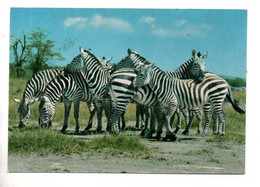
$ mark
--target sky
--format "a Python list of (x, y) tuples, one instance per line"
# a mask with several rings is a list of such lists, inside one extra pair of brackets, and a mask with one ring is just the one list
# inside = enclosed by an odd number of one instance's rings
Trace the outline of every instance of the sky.
[[(54, 51), (59, 51), (66, 60), (62, 61), (53, 60), (48, 64), (53, 65), (63, 66), (70, 62), (75, 56), (79, 54), (79, 47), (90, 49), (98, 58), (107, 57), (113, 57), (112, 63), (117, 63), (127, 55), (127, 49), (138, 50), (139, 54), (166, 71), (172, 71), (191, 58), (191, 53), (193, 48), (203, 53), (210, 49), (210, 55), (205, 59), (206, 65), (206, 70), (222, 75), (228, 75), (246, 78), (247, 32), (247, 10), (181, 9), (104, 9), (54, 8), (11, 8), (10, 19), (10, 34), (18, 38), (22, 36), (23, 31), (28, 32), (35, 31), (37, 27), (45, 30), (48, 34), (48, 39), (56, 41)], [(13, 61), (12, 50), (10, 53), (10, 61)]]

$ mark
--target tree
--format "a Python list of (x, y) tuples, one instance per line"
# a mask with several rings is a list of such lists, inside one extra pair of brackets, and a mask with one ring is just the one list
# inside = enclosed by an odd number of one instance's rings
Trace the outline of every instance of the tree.
[(27, 36), (25, 32), (23, 32), (23, 36), (22, 39), (16, 38), (11, 46), (10, 46), (13, 51), (14, 57), (15, 62), (14, 63), (11, 67), (12, 67), (11, 71), (13, 71), (16, 75), (18, 78), (23, 76), (25, 75), (25, 71), (22, 67), (27, 61), (28, 56), (27, 49), (28, 45), (27, 44)]
[(37, 71), (45, 69), (49, 67), (47, 63), (51, 60), (55, 59), (61, 61), (65, 59), (59, 52), (54, 52), (53, 49), (55, 42), (56, 41), (48, 40), (47, 38), (48, 34), (44, 31), (39, 28), (37, 28), (37, 30), (30, 33), (29, 39), (30, 43), (28, 46), (28, 60), (30, 64), (29, 67), (32, 71), (34, 73), (38, 72)]

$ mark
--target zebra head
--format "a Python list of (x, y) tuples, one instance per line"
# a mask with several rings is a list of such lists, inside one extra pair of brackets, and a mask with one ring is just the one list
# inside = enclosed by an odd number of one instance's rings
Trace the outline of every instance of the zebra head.
[(149, 84), (150, 80), (150, 73), (153, 68), (156, 67), (154, 64), (147, 64), (142, 66), (141, 66), (136, 70), (138, 70), (137, 75), (134, 81), (134, 86), (138, 88), (142, 88), (140, 87), (145, 86)]
[(107, 59), (104, 57), (100, 60), (101, 59), (98, 59), (102, 65), (103, 69), (106, 71), (111, 72), (112, 68), (112, 65), (109, 63), (112, 59), (112, 57)]
[(205, 73), (204, 75), (205, 69), (205, 63), (204, 59), (209, 55), (209, 51), (205, 52), (202, 56), (200, 53), (200, 52), (197, 54), (195, 49), (193, 49), (192, 52), (193, 59), (193, 63), (191, 64), (191, 68), (190, 68), (192, 76), (196, 83), (199, 83), (203, 81), (205, 77)]
[(39, 107), (39, 123), (41, 127), (49, 127), (51, 123), (51, 120), (55, 112), (55, 109), (54, 104), (52, 104), (50, 100), (46, 96), (42, 96), (41, 99), (41, 101)]
[(31, 103), (29, 103), (29, 101), (25, 99), (25, 100), (20, 101), (19, 99), (14, 99), (15, 102), (20, 104), (19, 105), (19, 106), (17, 110), (18, 111), (20, 120), (19, 125), (18, 127), (21, 128), (25, 126), (25, 123), (28, 118), (29, 118), (30, 114), (30, 107)]
[(151, 64), (150, 62), (145, 59), (145, 58), (140, 55), (139, 54), (137, 50), (133, 52), (132, 53), (131, 49), (128, 49), (128, 55), (125, 59), (126, 61), (130, 61), (133, 65), (134, 68), (138, 69), (142, 66), (146, 64)]

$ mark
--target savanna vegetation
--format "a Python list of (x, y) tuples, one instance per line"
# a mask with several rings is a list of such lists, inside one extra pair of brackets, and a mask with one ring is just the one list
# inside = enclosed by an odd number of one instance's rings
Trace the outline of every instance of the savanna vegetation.
[[(132, 136), (121, 136), (115, 137), (107, 134), (100, 138), (92, 140), (88, 142), (65, 135), (51, 129), (42, 129), (38, 127), (38, 110), (39, 102), (34, 103), (31, 108), (31, 115), (28, 121), (29, 126), (24, 129), (19, 129), (17, 128), (19, 121), (19, 116), (17, 112), (18, 104), (13, 101), (13, 98), (22, 98), (23, 93), (27, 80), (25, 79), (10, 78), (9, 97), (9, 153), (21, 153), (29, 156), (31, 152), (38, 152), (44, 155), (49, 153), (62, 154), (70, 154), (75, 153), (80, 154), (83, 152), (95, 152), (108, 153), (112, 155), (118, 155), (123, 154), (131, 157), (140, 156), (149, 157), (150, 151), (148, 148), (143, 145), (140, 137)], [(218, 136), (210, 135), (206, 138), (208, 142), (232, 142), (236, 144), (245, 144), (245, 115), (241, 115), (234, 111), (233, 108), (225, 108), (227, 119), (226, 132), (225, 136)], [(53, 120), (61, 130), (64, 117), (64, 107), (63, 103), (57, 103), (55, 107), (56, 111)], [(81, 102), (79, 122), (82, 130), (86, 127), (89, 116), (89, 112), (86, 104)], [(130, 103), (125, 117), (127, 122), (136, 120), (135, 113), (135, 105)], [(246, 103), (246, 96), (245, 92), (233, 92), (233, 97), (242, 103)], [(75, 124), (73, 112), (71, 112), (69, 120), (69, 127), (74, 128)], [(197, 128), (197, 121), (195, 118), (192, 128)], [(185, 127), (184, 120), (182, 120), (182, 127)], [(102, 118), (106, 119), (105, 116)]]

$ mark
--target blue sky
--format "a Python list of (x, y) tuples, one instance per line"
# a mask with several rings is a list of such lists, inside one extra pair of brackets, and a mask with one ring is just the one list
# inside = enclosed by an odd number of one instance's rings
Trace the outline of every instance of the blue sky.
[[(21, 37), (23, 31), (29, 32), (34, 30), (38, 27), (49, 32), (48, 39), (56, 40), (55, 50), (60, 52), (67, 59), (64, 61), (53, 61), (49, 64), (64, 65), (73, 59), (73, 57), (79, 54), (79, 46), (86, 49), (91, 48), (93, 53), (100, 58), (104, 56), (109, 57), (113, 57), (112, 63), (116, 63), (127, 55), (127, 49), (138, 50), (140, 54), (150, 61), (154, 63), (164, 70), (172, 71), (191, 57), (191, 52), (193, 48), (204, 53), (206, 50), (210, 50), (210, 54), (206, 60), (206, 69), (215, 73), (242, 77), (246, 78), (246, 56), (247, 26), (247, 14), (246, 10), (229, 10), (167, 9), (80, 9), (76, 8), (72, 9), (56, 8), (11, 8), (11, 15), (10, 34), (16, 37)], [(12, 51), (9, 56), (12, 62)]]

